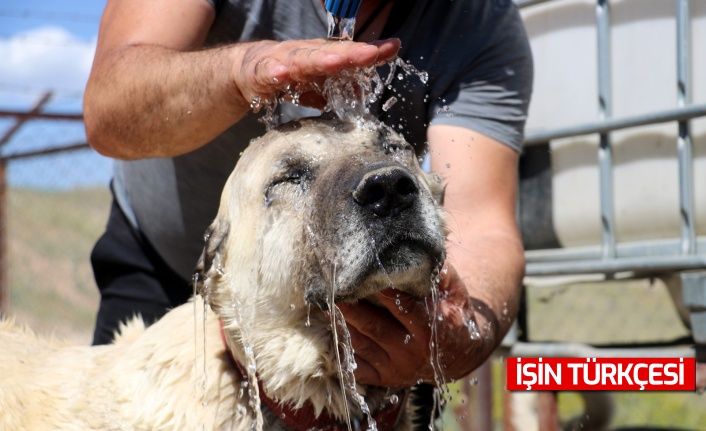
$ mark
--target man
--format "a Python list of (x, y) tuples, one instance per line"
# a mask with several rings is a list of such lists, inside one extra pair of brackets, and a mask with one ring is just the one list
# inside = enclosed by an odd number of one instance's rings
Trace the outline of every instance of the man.
[[(107, 231), (93, 250), (92, 261), (102, 296), (94, 343), (108, 342), (118, 321), (139, 312), (148, 319), (156, 319), (170, 307), (186, 300), (191, 293), (188, 278), (202, 247), (201, 235), (216, 213), (221, 188), (248, 140), (265, 132), (251, 108), (252, 100), (271, 100), (289, 85), (319, 83), (340, 69), (380, 64), (398, 56), (430, 74), (427, 86), (411, 78), (395, 81), (381, 101), (394, 94), (400, 101), (385, 113), (373, 106), (380, 118), (403, 133), (421, 155), (428, 147), (432, 170), (441, 174), (447, 182), (445, 204), (449, 226), (447, 272), (442, 275), (442, 316), (438, 344), (444, 355), (441, 362), (446, 379), (460, 378), (481, 364), (499, 343), (515, 317), (524, 267), (523, 248), (514, 218), (519, 150), (531, 88), (532, 68), (530, 51), (519, 15), (510, 0), (363, 0), (357, 19), (359, 31), (355, 41), (326, 41), (326, 17), (321, 0), (279, 1), (209, 0), (108, 0), (100, 28), (97, 50), (84, 101), (85, 121), (89, 143), (100, 153), (117, 158), (113, 189), (115, 200)], [(399, 386), (434, 380), (434, 371), (430, 363), (428, 318), (424, 306), (409, 299), (403, 305), (407, 314), (399, 311), (393, 295), (378, 295), (387, 312), (364, 305), (340, 305), (350, 328), (357, 361), (356, 379), (363, 384)], [(290, 104), (281, 108), (284, 121), (312, 113)], [(300, 96), (300, 104), (323, 108), (322, 98), (311, 91)]]

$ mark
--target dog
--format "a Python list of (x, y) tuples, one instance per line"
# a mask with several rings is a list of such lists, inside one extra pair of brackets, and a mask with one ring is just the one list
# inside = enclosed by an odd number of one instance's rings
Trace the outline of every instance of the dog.
[(168, 312), (162, 319), (146, 329), (138, 318), (121, 327), (113, 344), (105, 346), (71, 346), (38, 337), (6, 320), (0, 323), (0, 430), (170, 430), (203, 429), (232, 430), (347, 429), (376, 422), (378, 430), (409, 430), (414, 413), (404, 392), (355, 384), (350, 368), (339, 366), (341, 352), (346, 353), (344, 330), (335, 302), (374, 301), (373, 294), (391, 286), (419, 298), (430, 296), (434, 275), (444, 261), (445, 231), (441, 206), (443, 187), (421, 169), (412, 147), (397, 133), (373, 119), (348, 123), (330, 115), (286, 123), (250, 143), (224, 187), (218, 213), (205, 236), (205, 246), (194, 275), (195, 299)]

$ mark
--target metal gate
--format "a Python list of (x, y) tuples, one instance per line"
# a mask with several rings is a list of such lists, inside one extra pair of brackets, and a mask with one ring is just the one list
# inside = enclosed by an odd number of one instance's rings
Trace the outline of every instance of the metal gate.
[[(706, 96), (699, 92), (699, 103), (692, 102), (693, 84), (692, 73), (696, 70), (705, 76), (698, 76), (699, 82), (706, 82), (704, 68), (694, 68), (695, 53), (704, 53), (703, 39), (693, 38), (694, 9), (698, 9), (699, 26), (706, 21), (706, 6), (685, 0), (662, 1), (658, 6), (663, 8), (667, 2), (673, 12), (669, 26), (677, 33), (670, 36), (676, 40), (675, 57), (663, 58), (662, 68), (670, 68), (661, 84), (677, 94), (672, 106), (629, 115), (615, 114), (614, 76), (622, 72), (623, 57), (617, 63), (613, 50), (614, 23), (611, 9), (617, 4), (622, 7), (631, 2), (648, 9), (658, 3), (639, 0), (515, 0), (524, 16), (541, 8), (560, 7), (571, 4), (594, 9), (593, 23), (582, 30), (591, 31), (595, 50), (589, 53), (567, 48), (562, 57), (547, 61), (546, 56), (535, 62), (535, 71), (566, 62), (581, 62), (584, 56), (593, 56), (595, 81), (582, 84), (595, 87), (596, 97), (591, 103), (595, 113), (592, 122), (583, 120), (536, 129), (528, 128), (521, 165), (520, 198), (518, 216), (525, 241), (528, 279), (541, 280), (557, 277), (597, 276), (604, 280), (619, 278), (669, 278), (680, 287), (681, 297), (677, 299), (692, 335), (686, 344), (658, 346), (647, 348), (599, 347), (577, 343), (535, 343), (527, 334), (525, 309), (520, 312), (518, 335), (507, 340), (511, 356), (542, 357), (578, 357), (673, 356), (696, 357), (701, 364), (706, 364), (706, 226), (704, 211), (698, 212), (695, 201), (702, 202), (706, 197), (703, 186), (695, 180), (695, 165), (699, 166), (701, 179), (706, 165), (706, 135), (700, 135), (694, 140), (692, 122), (706, 116)], [(621, 239), (616, 220), (616, 200), (615, 162), (616, 134), (664, 123), (673, 126), (676, 170), (675, 206), (666, 210), (678, 218), (678, 230), (671, 236), (662, 234), (651, 237), (649, 232), (639, 239), (632, 237)], [(578, 138), (592, 139), (597, 184), (596, 223), (600, 230), (596, 243), (563, 244), (557, 234), (551, 187), (556, 181), (554, 143)], [(637, 185), (649, 179), (644, 177), (630, 179)], [(650, 87), (637, 90), (648, 94), (658, 89)], [(569, 110), (576, 108), (569, 103), (558, 108)], [(563, 9), (563, 18), (573, 16)], [(650, 26), (650, 22), (645, 21), (636, 25)], [(538, 109), (552, 109), (545, 106), (534, 107)], [(661, 175), (660, 171), (652, 171), (655, 176)], [(559, 86), (557, 92), (568, 91)], [(700, 152), (695, 156), (695, 144)], [(563, 23), (567, 29), (573, 24)]]

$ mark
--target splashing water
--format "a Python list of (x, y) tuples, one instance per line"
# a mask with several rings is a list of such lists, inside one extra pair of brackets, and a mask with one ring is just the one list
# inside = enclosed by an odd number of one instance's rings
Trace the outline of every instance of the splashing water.
[[(342, 70), (339, 74), (330, 77), (325, 81), (322, 94), (328, 102), (327, 110), (335, 112), (341, 120), (352, 122), (358, 119), (370, 111), (370, 106), (380, 98), (385, 88), (389, 88), (394, 79), (402, 80), (408, 76), (417, 76), (424, 85), (429, 81), (427, 72), (418, 70), (411, 64), (399, 58), (397, 58), (388, 62), (389, 70), (387, 77), (383, 80), (375, 67)], [(398, 100), (396, 96), (392, 96), (383, 103), (382, 109), (387, 112)], [(398, 68), (402, 70), (404, 74), (396, 72)]]
[[(253, 415), (253, 421), (251, 425), (251, 430), (261, 431), (263, 428), (264, 421), (261, 409), (261, 404), (257, 372), (257, 365), (251, 333), (253, 322), (255, 322), (254, 309), (254, 304), (250, 304), (246, 307), (234, 294), (231, 298), (231, 306), (234, 311), (235, 321), (240, 330), (240, 341), (245, 357), (245, 368), (247, 375), (247, 380), (242, 383), (242, 389), (247, 390), (248, 396), (248, 403)], [(248, 318), (244, 314), (245, 310), (250, 312)]]
[[(195, 393), (202, 395), (202, 405), (206, 402), (207, 377), (206, 362), (206, 300), (204, 297), (204, 310), (202, 322), (202, 332), (200, 335), (198, 325), (199, 321), (198, 317), (198, 302), (195, 298), (193, 301), (194, 311), (193, 309), (194, 317), (194, 376), (198, 376), (196, 374), (199, 369), (198, 360), (198, 355), (195, 353), (199, 351), (198, 343), (199, 339), (203, 339), (203, 360), (202, 375), (201, 379), (195, 378)], [(197, 288), (199, 281), (199, 274), (194, 274), (192, 280), (193, 297), (196, 298), (196, 295), (199, 293)]]
[(476, 341), (481, 339), (481, 335), (478, 328), (476, 321), (469, 317), (464, 317), (464, 325), (468, 329), (469, 333), (470, 339)]
[[(440, 264), (433, 272), (431, 278), (431, 295), (430, 297), (431, 303), (425, 298), (425, 302), (430, 320), (431, 337), (429, 342), (430, 356), (430, 364), (434, 373), (434, 378), (435, 386), (433, 394), (433, 411), (437, 411), (440, 407), (444, 405), (449, 395), (446, 378), (441, 363), (441, 358), (443, 355), (439, 348), (439, 340), (438, 325), (443, 321), (443, 317), (440, 312), (440, 304), (441, 300), (440, 293), (438, 286), (441, 280), (440, 276), (443, 270)], [(430, 431), (436, 429), (433, 416), (428, 427)]]
[[(370, 112), (370, 108), (382, 95), (385, 88), (391, 88), (391, 84), (395, 78), (399, 80), (411, 76), (416, 76), (424, 85), (429, 81), (427, 72), (418, 70), (411, 64), (399, 58), (387, 62), (389, 73), (383, 80), (375, 67), (344, 69), (337, 74), (327, 78), (321, 87), (313, 84), (288, 86), (281, 91), (271, 100), (258, 96), (251, 100), (250, 107), (255, 113), (264, 109), (264, 115), (258, 120), (265, 125), (268, 131), (276, 127), (280, 119), (276, 113), (278, 105), (288, 100), (298, 106), (300, 97), (304, 92), (313, 91), (323, 96), (327, 102), (325, 110), (335, 112), (340, 119), (349, 122), (356, 122)], [(398, 100), (397, 96), (392, 96), (383, 103), (383, 110), (388, 111)], [(397, 72), (400, 68), (403, 73)]]
[(345, 121), (353, 122), (368, 113), (370, 105), (376, 101), (381, 91), (377, 91), (381, 86), (381, 80), (376, 70), (372, 67), (357, 69), (344, 69), (336, 75), (330, 77), (324, 82), (322, 94), (327, 102), (327, 110), (335, 112), (339, 118)]
[[(254, 349), (253, 326), (256, 321), (255, 310), (255, 300), (242, 301), (236, 296), (236, 292), (231, 292), (230, 307), (232, 311), (231, 320), (223, 330), (227, 330), (232, 327), (237, 328), (237, 337), (233, 339), (227, 337), (231, 342), (239, 343), (245, 357), (244, 366), (247, 376), (241, 383), (239, 397), (243, 396), (247, 390), (248, 404), (252, 413), (251, 430), (262, 431), (264, 422), (262, 414), (257, 373), (257, 364)], [(207, 374), (205, 366), (206, 350), (206, 333), (206, 314), (212, 287), (212, 280), (199, 280), (197, 275), (193, 281), (203, 281), (200, 293), (203, 298), (203, 328), (204, 352), (203, 387), (205, 391)], [(220, 261), (220, 257), (216, 256), (213, 263), (219, 277), (227, 276)], [(257, 291), (251, 298), (258, 298)]]
[(348, 328), (342, 313), (335, 303), (336, 281), (336, 265), (333, 263), (332, 272), (333, 276), (332, 279), (330, 295), (327, 301), (329, 307), (332, 333), (339, 373), (339, 380), (344, 401), (346, 422), (349, 431), (353, 431), (350, 413), (346, 397), (350, 395), (355, 402), (356, 402), (367, 419), (368, 425), (367, 431), (377, 431), (377, 425), (363, 396), (357, 390), (356, 382), (354, 372), (357, 366)]
[(383, 112), (384, 111), (388, 111), (398, 100), (394, 95), (387, 100), (385, 102), (382, 107)]

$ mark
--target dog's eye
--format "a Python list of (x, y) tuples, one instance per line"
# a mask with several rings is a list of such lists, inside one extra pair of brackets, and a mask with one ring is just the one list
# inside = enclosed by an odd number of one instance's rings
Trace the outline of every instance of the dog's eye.
[(302, 171), (294, 171), (287, 177), (285, 181), (290, 183), (297, 184), (301, 184), (303, 173)]
[(414, 152), (411, 146), (405, 143), (399, 143), (395, 142), (393, 143), (388, 143), (383, 146), (384, 150), (386, 154), (393, 154), (401, 152)]
[(270, 201), (274, 196), (274, 191), (278, 186), (286, 184), (291, 184), (301, 186), (305, 179), (307, 175), (307, 171), (302, 169), (296, 169), (286, 173), (284, 176), (279, 177), (269, 184), (265, 191), (265, 197), (266, 201)]

